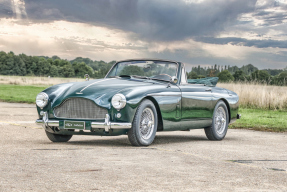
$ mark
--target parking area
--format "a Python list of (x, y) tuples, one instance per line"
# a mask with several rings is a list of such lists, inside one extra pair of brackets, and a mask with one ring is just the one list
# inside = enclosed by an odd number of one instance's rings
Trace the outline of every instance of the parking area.
[(165, 132), (158, 133), (153, 144), (148, 147), (131, 147), (126, 136), (109, 137), (89, 136), (74, 136), (69, 143), (53, 143), (48, 140), (43, 129), (33, 123), (37, 118), (35, 105), (7, 103), (0, 102), (0, 174), (0, 191), (140, 191), (287, 191), (287, 133), (274, 133), (232, 129), (228, 131), (226, 138), (222, 141), (216, 142), (207, 140), (202, 129), (189, 131)]

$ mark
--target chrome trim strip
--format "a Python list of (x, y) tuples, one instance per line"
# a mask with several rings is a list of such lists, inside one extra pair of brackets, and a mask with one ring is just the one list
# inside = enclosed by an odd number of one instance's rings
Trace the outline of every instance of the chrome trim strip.
[(183, 95), (179, 92), (161, 92), (159, 93), (153, 93), (147, 95), (149, 96), (179, 96)]
[(104, 80), (97, 81), (88, 85), (81, 90), (80, 92), (84, 91), (85, 89), (93, 85), (104, 81), (110, 80), (112, 79), (102, 79)]

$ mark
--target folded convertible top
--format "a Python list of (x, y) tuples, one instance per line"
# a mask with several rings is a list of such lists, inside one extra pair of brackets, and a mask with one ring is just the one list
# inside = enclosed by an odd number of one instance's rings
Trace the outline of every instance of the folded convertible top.
[(203, 84), (207, 86), (214, 86), (212, 87), (216, 86), (217, 83), (219, 79), (218, 77), (205, 77), (207, 78), (197, 79), (187, 79), (188, 83), (191, 84)]

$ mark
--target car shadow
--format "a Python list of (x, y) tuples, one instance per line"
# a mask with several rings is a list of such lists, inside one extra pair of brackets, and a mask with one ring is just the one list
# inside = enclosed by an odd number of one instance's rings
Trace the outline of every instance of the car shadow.
[(164, 144), (179, 143), (194, 142), (192, 143), (197, 142), (208, 141), (206, 137), (205, 136), (201, 136), (185, 135), (157, 135), (153, 143), (153, 145)]
[[(77, 140), (77, 137), (75, 136), (69, 142), (65, 143), (53, 143), (47, 140), (48, 141), (43, 142), (43, 140), (39, 143), (44, 144), (54, 145), (79, 146), (90, 146), (88, 147), (95, 146), (100, 146), (119, 147), (132, 147), (129, 141), (127, 136), (111, 137), (101, 137), (101, 139), (97, 139), (97, 137), (94, 137), (94, 139), (81, 140)], [(157, 135), (151, 146), (164, 145), (179, 143), (185, 143), (190, 142), (188, 143), (201, 142), (208, 142), (208, 139), (204, 136), (183, 135)]]

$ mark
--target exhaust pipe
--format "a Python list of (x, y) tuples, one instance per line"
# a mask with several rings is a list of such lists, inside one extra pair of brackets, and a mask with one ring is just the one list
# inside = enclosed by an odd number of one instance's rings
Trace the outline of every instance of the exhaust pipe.
[(237, 119), (241, 119), (241, 114), (237, 114)]

